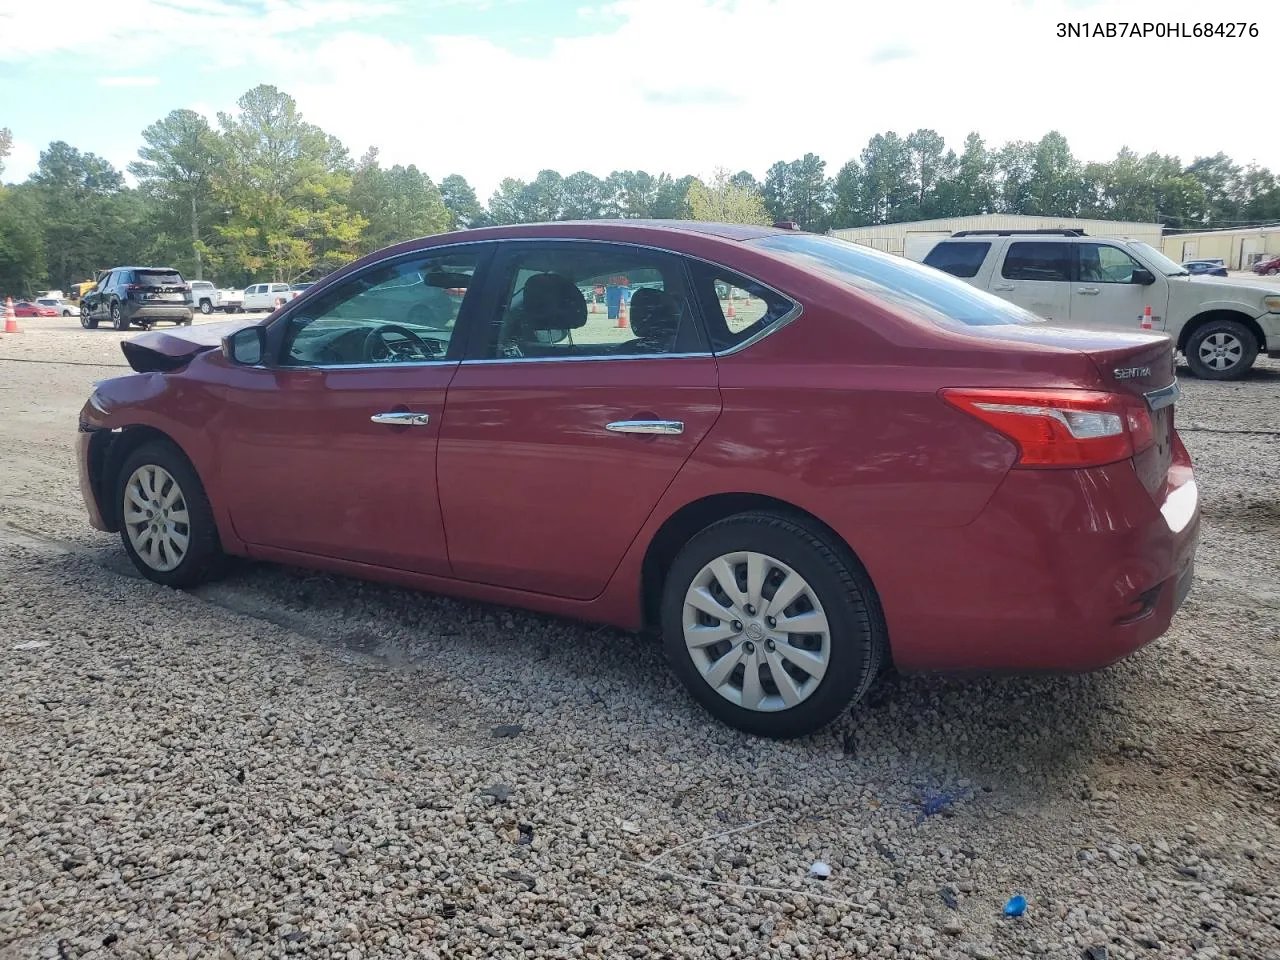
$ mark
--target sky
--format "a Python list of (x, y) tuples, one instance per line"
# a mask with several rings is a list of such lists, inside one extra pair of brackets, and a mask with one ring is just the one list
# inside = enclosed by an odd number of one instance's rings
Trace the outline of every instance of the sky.
[[(1191, 158), (1218, 152), (1280, 171), (1280, 137), (1272, 109), (1255, 105), (1274, 84), (1268, 74), (1280, 36), (1280, 4), (1155, 0), (896, 0), (466, 0), (111, 0), (109, 16), (86, 0), (0, 0), (0, 126), (12, 129), (15, 144), (3, 176), (10, 183), (28, 176), (48, 142), (61, 139), (123, 167), (136, 157), (142, 129), (179, 106), (197, 110), (214, 122), (250, 87), (269, 82), (295, 97), (305, 118), (340, 138), (356, 157), (376, 145), (384, 164), (413, 163), (436, 180), (461, 172), (486, 200), (504, 176), (530, 180), (542, 168), (606, 175), (617, 168), (709, 176), (717, 166), (763, 176), (770, 164), (814, 152), (827, 161), (830, 176), (877, 132), (934, 128), (959, 152), (968, 133), (977, 130), (991, 146), (1060, 130), (1081, 160), (1109, 160), (1123, 146)], [(1257, 38), (1058, 38), (1059, 22), (1193, 22), (1257, 24)]]

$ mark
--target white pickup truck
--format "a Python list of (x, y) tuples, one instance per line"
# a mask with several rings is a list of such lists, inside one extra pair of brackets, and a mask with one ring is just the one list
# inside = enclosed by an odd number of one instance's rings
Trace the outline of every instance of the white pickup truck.
[(253, 284), (244, 290), (242, 308), (246, 311), (253, 311), (262, 310), (273, 311), (276, 307), (277, 300), (282, 299), (287, 302), (297, 296), (299, 291), (293, 290), (288, 283), (278, 282)]
[(1074, 327), (1138, 328), (1149, 306), (1153, 329), (1169, 332), (1197, 378), (1232, 381), (1246, 375), (1260, 352), (1280, 358), (1280, 291), (1273, 286), (1195, 276), (1143, 241), (1085, 236), (1082, 230), (963, 230), (936, 244), (922, 261), (1058, 324)]

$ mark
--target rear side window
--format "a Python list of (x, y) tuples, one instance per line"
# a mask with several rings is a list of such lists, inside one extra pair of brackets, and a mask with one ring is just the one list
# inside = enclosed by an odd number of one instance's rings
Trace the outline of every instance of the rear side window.
[(962, 278), (972, 278), (978, 273), (991, 247), (990, 242), (950, 242), (944, 241), (934, 246), (923, 261), (927, 265), (944, 271), (954, 276)]
[(861, 245), (831, 237), (806, 234), (779, 234), (751, 242), (796, 266), (939, 324), (968, 326), (1043, 323), (1042, 319), (1013, 304), (938, 270)]
[(1016, 241), (1010, 244), (1002, 269), (1002, 276), (1007, 279), (1041, 281), (1055, 281), (1068, 282), (1070, 277), (1070, 259), (1071, 245), (1066, 243)]
[(794, 302), (756, 281), (729, 270), (700, 261), (689, 261), (696, 297), (704, 314), (713, 352), (722, 353), (732, 349), (761, 334), (797, 309)]

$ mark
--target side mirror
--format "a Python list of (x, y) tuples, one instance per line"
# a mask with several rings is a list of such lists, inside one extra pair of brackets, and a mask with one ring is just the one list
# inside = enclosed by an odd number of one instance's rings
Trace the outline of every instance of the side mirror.
[(1142, 285), (1151, 285), (1155, 283), (1155, 276), (1149, 271), (1142, 268), (1137, 268), (1132, 272), (1131, 279), (1131, 283)]
[(266, 353), (266, 343), (265, 328), (257, 325), (241, 329), (222, 339), (222, 353), (231, 364), (244, 366), (256, 366), (262, 364)]

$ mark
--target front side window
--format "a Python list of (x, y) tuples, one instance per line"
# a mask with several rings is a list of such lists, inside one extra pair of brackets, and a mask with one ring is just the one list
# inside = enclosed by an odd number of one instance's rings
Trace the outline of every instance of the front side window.
[(972, 278), (978, 273), (991, 247), (990, 242), (944, 241), (935, 245), (923, 260), (925, 264), (960, 278)]
[(281, 364), (288, 366), (324, 366), (385, 363), (426, 362), (446, 359), (459, 313), (482, 253), (476, 250), (413, 257), (368, 270), (347, 281), (289, 317)]
[(1007, 279), (1052, 282), (1067, 282), (1070, 278), (1070, 257), (1071, 245), (1066, 243), (1015, 241), (1009, 246), (1002, 269), (1002, 276)]
[(1078, 256), (1078, 280), (1083, 283), (1104, 283), (1129, 284), (1133, 282), (1134, 270), (1143, 269), (1139, 263), (1125, 251), (1113, 245), (1093, 243), (1083, 243), (1072, 245)]
[(559, 245), (520, 246), (509, 259), (500, 307), (490, 338), (488, 358), (504, 359), (553, 359), (657, 356), (705, 351), (696, 320), (691, 308), (682, 265), (678, 258), (661, 252), (619, 245), (587, 242)]

